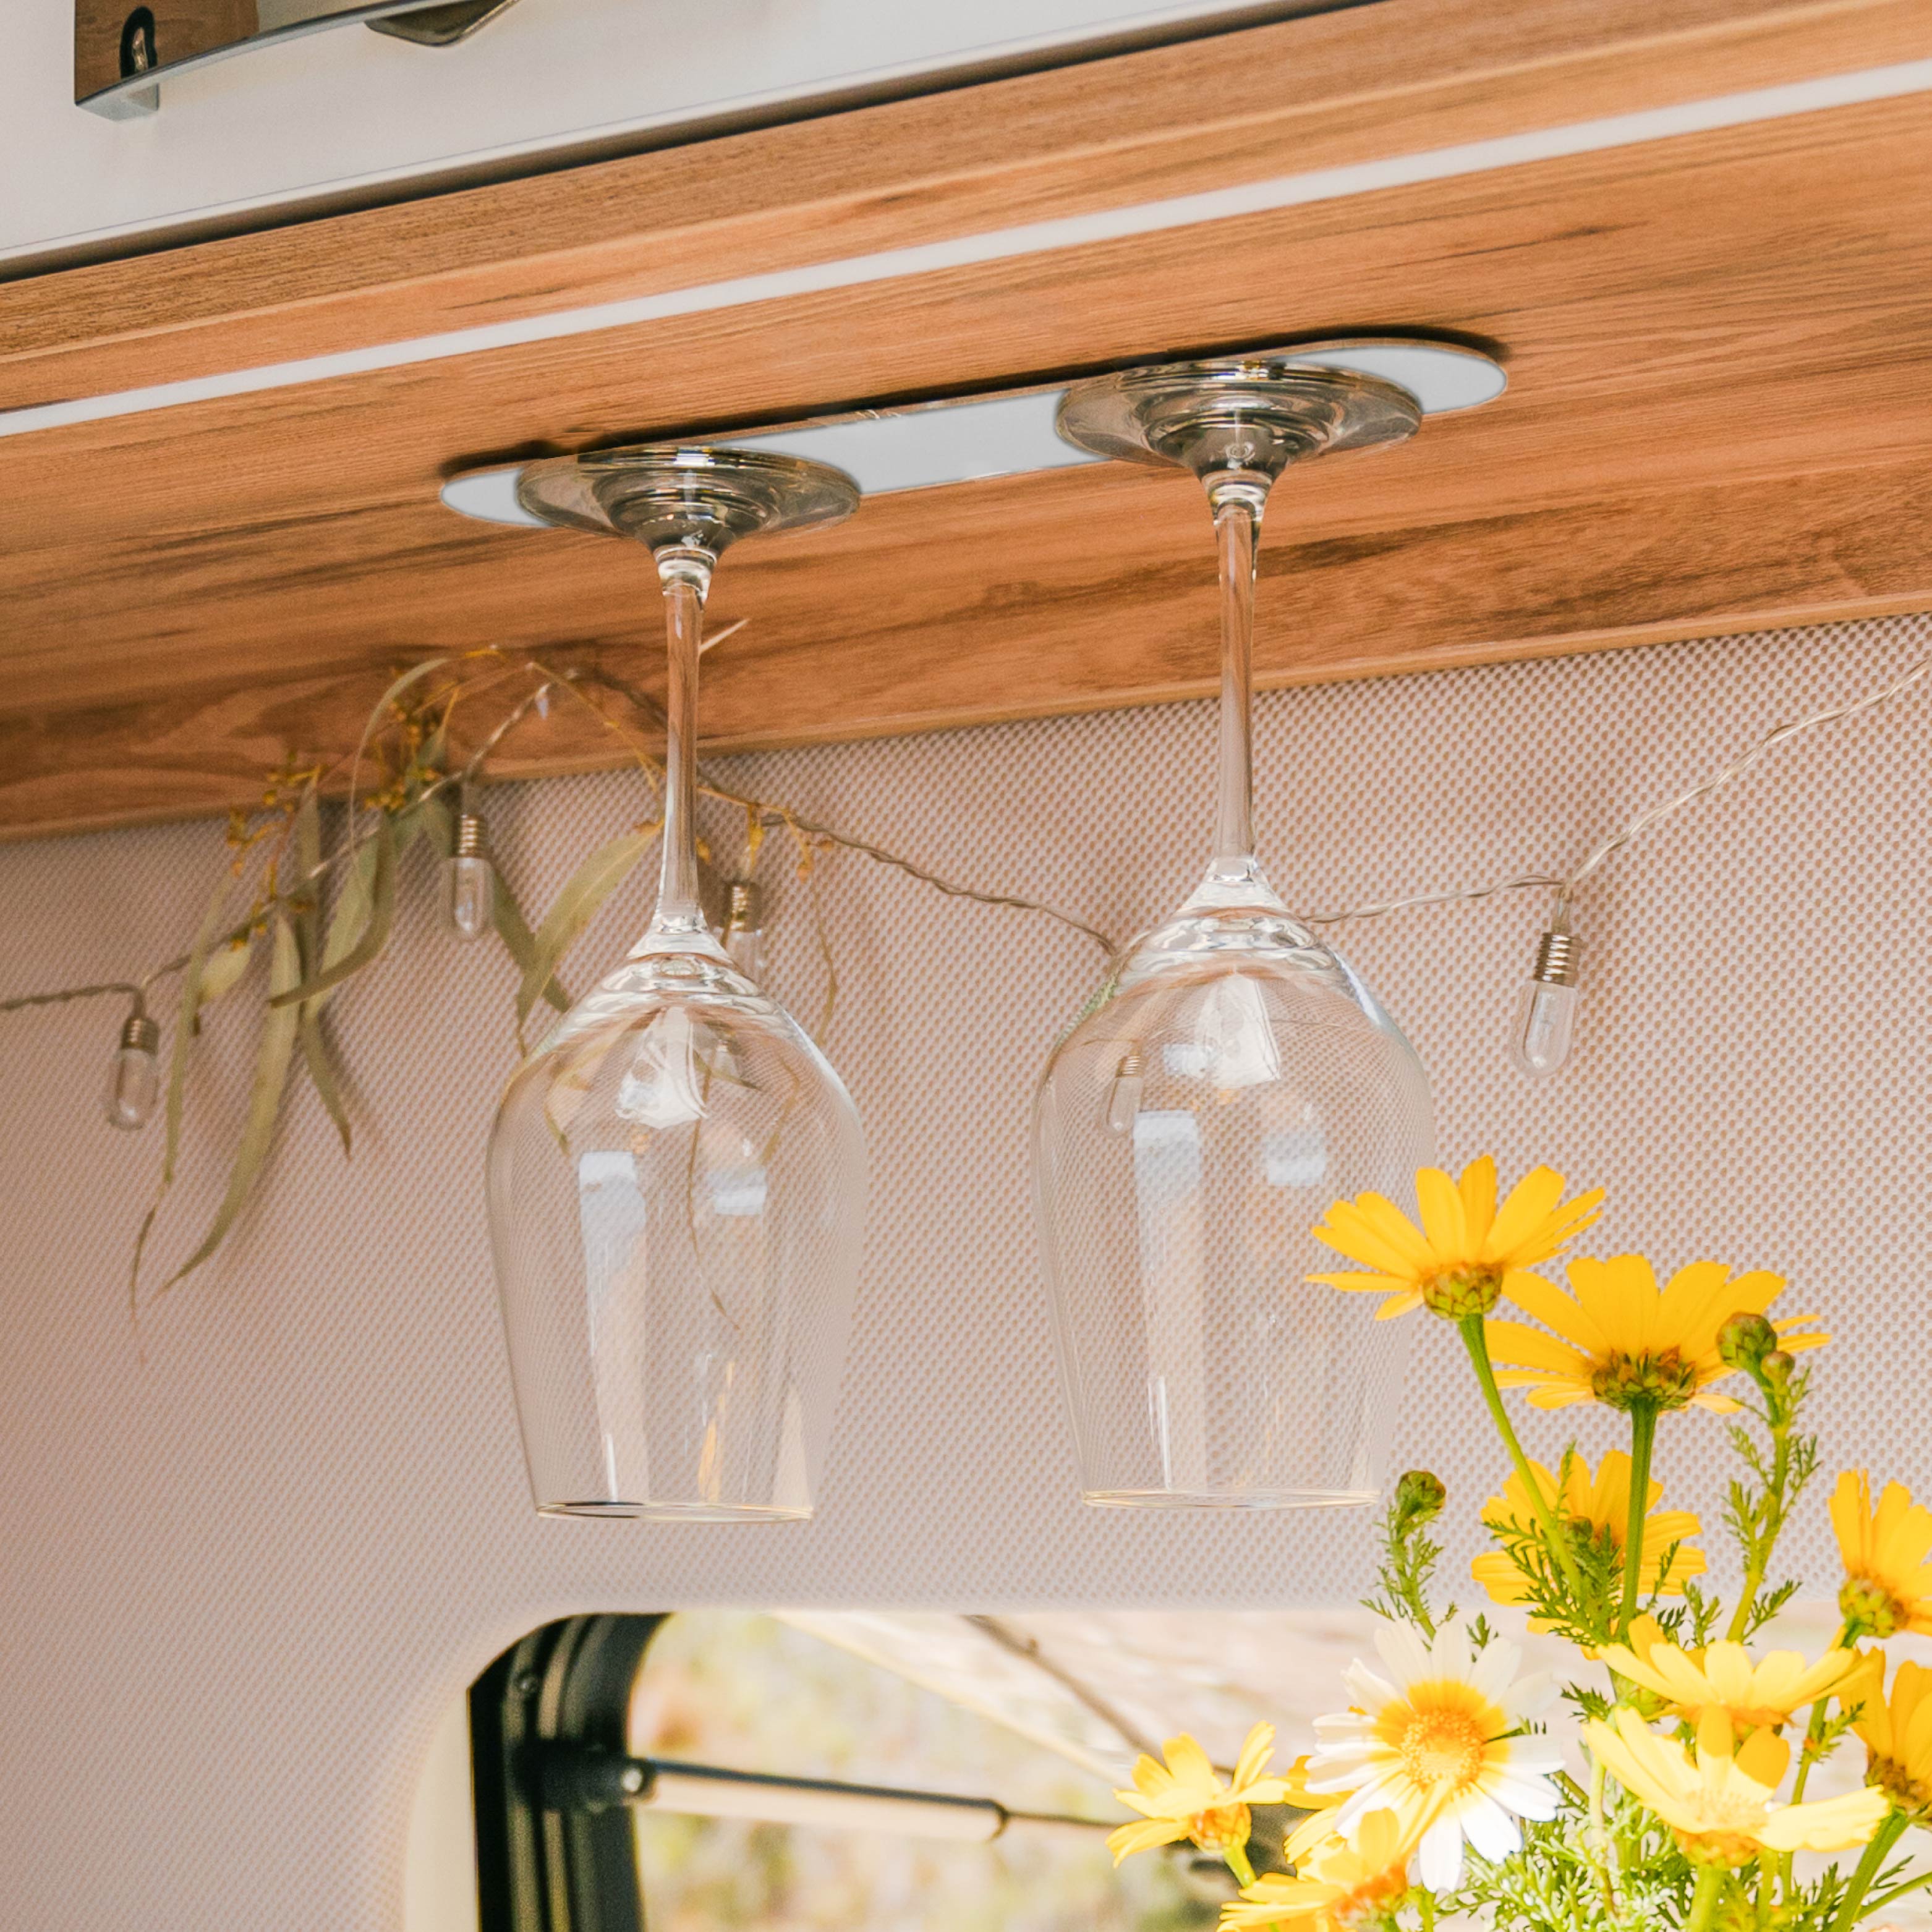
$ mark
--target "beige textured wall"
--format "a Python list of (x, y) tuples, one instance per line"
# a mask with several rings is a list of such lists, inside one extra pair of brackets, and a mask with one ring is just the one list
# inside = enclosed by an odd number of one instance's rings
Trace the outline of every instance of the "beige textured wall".
[[(846, 857), (828, 867), (824, 895), (842, 989), (830, 1044), (866, 1116), (876, 1169), (868, 1271), (824, 1508), (808, 1527), (670, 1527), (536, 1520), (527, 1508), (482, 1230), (479, 1159), (494, 1094), (511, 1064), (506, 964), (444, 940), (420, 878), (395, 956), (341, 1000), (338, 1024), (362, 1134), (347, 1167), (308, 1096), (290, 1114), (270, 1185), (223, 1261), (129, 1324), (124, 1264), (160, 1148), (100, 1124), (96, 1089), (117, 1014), (95, 1005), (0, 1020), (0, 1922), (14, 1932), (356, 1932), (398, 1923), (410, 1792), (447, 1700), (506, 1642), (560, 1612), (730, 1601), (844, 1604), (1318, 1604), (1353, 1595), (1364, 1568), (1361, 1520), (1196, 1520), (1084, 1511), (1076, 1500), (1027, 1217), (1026, 1108), (1034, 1071), (1092, 976), (1090, 950), (1038, 920), (936, 897), (896, 875)], [(1347, 948), (1407, 1025), (1434, 1075), (1444, 1153), (1549, 1159), (1613, 1190), (1604, 1240), (1779, 1266), (1840, 1330), (1819, 1412), (1840, 1454), (1932, 1482), (1927, 1440), (1927, 715), (1918, 700), (1794, 748), (1615, 867), (1587, 908), (1586, 1040), (1570, 1075), (1536, 1090), (1508, 1068), (1501, 1040), (1540, 910), (1522, 900), (1414, 914), (1354, 932)], [(1553, 863), (1792, 712), (1874, 682), (1932, 643), (1922, 619), (1279, 695), (1263, 704), (1260, 797), (1265, 850), (1290, 899), (1312, 908)], [(958, 877), (1056, 900), (1124, 932), (1179, 897), (1202, 856), (1210, 718), (1190, 707), (741, 760), (740, 779)], [(200, 825), (0, 850), (5, 991), (136, 970), (183, 944), (219, 856), (219, 830)], [(493, 808), (496, 839), (527, 902), (542, 902), (589, 845), (637, 812), (634, 782), (615, 776), (506, 794)], [(1473, 1502), (1497, 1474), (1438, 1334), (1419, 1336), (1405, 1447)], [(185, 1182), (163, 1223), (160, 1256), (182, 1252), (212, 1202), (246, 1071), (238, 1005), (214, 1022)], [(1717, 1430), (1696, 1419), (1666, 1425), (1672, 1498), (1714, 1511)], [(820, 983), (814, 943), (793, 893), (781, 929), (776, 981), (808, 1012)], [(615, 956), (641, 914), (641, 886), (585, 940), (572, 980)], [(1798, 1550), (1820, 1582), (1831, 1570), (1815, 1498)]]

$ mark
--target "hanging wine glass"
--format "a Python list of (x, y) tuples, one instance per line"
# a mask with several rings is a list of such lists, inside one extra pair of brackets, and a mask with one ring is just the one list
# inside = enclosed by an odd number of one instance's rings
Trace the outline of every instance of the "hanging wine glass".
[(1082, 1021), (1058, 1045), (1040, 1083), (1035, 1114), (1036, 1202), (1058, 1349), (1087, 1501), (1102, 1504), (1307, 1506), (1369, 1502), (1378, 1490), (1402, 1371), (1405, 1325), (1366, 1321), (1354, 1299), (1304, 1282), (1323, 1256), (1308, 1233), (1333, 1198), (1373, 1188), (1405, 1198), (1432, 1146), (1429, 1086), (1416, 1054), (1356, 972), (1283, 906), (1257, 861), (1251, 813), (1251, 646), (1256, 537), (1270, 487), (1291, 462), (1408, 437), (1421, 411), (1408, 391), (1370, 376), (1269, 358), (1184, 364), (1090, 380), (1068, 392), (1058, 421), (1066, 439), (1099, 454), (1186, 469), (1205, 485), (1219, 546), (1222, 604), (1219, 800), (1212, 855), (1201, 885), (1175, 914), (1130, 947)]
[(526, 1459), (538, 1508), (547, 1513), (710, 1520), (795, 1519), (810, 1515), (843, 1359), (862, 1238), (866, 1162), (859, 1120), (840, 1078), (800, 1027), (736, 967), (712, 935), (700, 907), (694, 830), (696, 700), (703, 608), (718, 554), (741, 536), (836, 521), (856, 508), (858, 488), (841, 472), (790, 457), (726, 449), (642, 448), (530, 465), (518, 484), (522, 507), (555, 526), (627, 536), (654, 554), (666, 609), (669, 661), (661, 886), (650, 927), (622, 965), (563, 1018), (511, 1082), (492, 1133), (488, 1172), (492, 1238)]

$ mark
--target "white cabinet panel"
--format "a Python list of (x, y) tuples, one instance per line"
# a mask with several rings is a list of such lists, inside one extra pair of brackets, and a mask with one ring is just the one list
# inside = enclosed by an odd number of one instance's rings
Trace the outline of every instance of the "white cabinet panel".
[(111, 244), (117, 238), (225, 218), (307, 198), (368, 194), (386, 182), (696, 124), (1035, 56), (1042, 58), (1116, 37), (1270, 17), (1310, 8), (1236, 0), (1174, 0), (1162, 5), (1104, 0), (711, 0), (700, 8), (667, 0), (524, 0), (465, 43), (430, 50), (350, 26), (250, 51), (217, 66), (164, 82), (160, 112), (135, 122), (110, 122), (73, 104), (72, 0), (13, 0), (0, 70), (0, 260)]

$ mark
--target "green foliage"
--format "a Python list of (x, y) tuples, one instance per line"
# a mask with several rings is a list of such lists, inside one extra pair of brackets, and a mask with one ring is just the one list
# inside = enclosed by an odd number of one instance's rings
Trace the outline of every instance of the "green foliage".
[(1523, 1826), (1525, 1853), (1496, 1862), (1471, 1857), (1461, 1890), (1438, 1904), (1441, 1911), (1477, 1914), (1502, 1932), (1595, 1932), (1595, 1928), (1618, 1928), (1618, 1932), (1683, 1924), (1688, 1912), (1696, 1871), (1669, 1831), (1624, 1799), (1608, 1807), (1601, 1834), (1593, 1831), (1586, 1803), (1570, 1796), (1555, 1820)]
[(293, 928), (286, 916), (276, 918), (270, 978), (271, 1000), (259, 1042), (248, 1112), (224, 1195), (200, 1244), (164, 1286), (170, 1288), (199, 1267), (218, 1249), (232, 1226), (267, 1157), (274, 1131), (299, 1024), (298, 1012), (273, 996), (297, 985), (300, 971), (299, 952)]
[[(1432, 1640), (1437, 1627), (1427, 1606), (1428, 1588), (1443, 1550), (1426, 1534), (1427, 1525), (1440, 1513), (1448, 1493), (1439, 1480), (1427, 1472), (1411, 1471), (1400, 1479), (1382, 1524), (1382, 1558), (1377, 1572), (1377, 1593), (1364, 1600), (1364, 1607), (1391, 1622), (1409, 1622)], [(1444, 1613), (1444, 1618), (1455, 1614), (1453, 1604)]]
[(1729, 1438), (1744, 1472), (1729, 1484), (1724, 1520), (1744, 1558), (1746, 1581), (1727, 1635), (1740, 1640), (1749, 1640), (1788, 1601), (1798, 1586), (1791, 1579), (1766, 1590), (1766, 1581), (1778, 1542), (1793, 1509), (1817, 1470), (1817, 1438), (1796, 1432), (1796, 1424), (1810, 1387), (1809, 1373), (1780, 1372), (1778, 1364), (1791, 1360), (1778, 1350), (1745, 1366), (1762, 1399), (1762, 1406), (1747, 1405), (1747, 1412), (1766, 1433), (1768, 1449), (1742, 1424), (1732, 1424)]
[(634, 827), (607, 842), (578, 867), (536, 932), (516, 1001), (517, 1023), (520, 1029), (539, 998), (544, 998), (561, 959), (614, 891), (632, 874), (658, 838), (657, 824)]
[(1709, 1641), (1724, 1610), (1721, 1600), (1708, 1595), (1694, 1579), (1685, 1581), (1682, 1600), (1676, 1604), (1657, 1604), (1652, 1613), (1670, 1640), (1686, 1648), (1700, 1648)]

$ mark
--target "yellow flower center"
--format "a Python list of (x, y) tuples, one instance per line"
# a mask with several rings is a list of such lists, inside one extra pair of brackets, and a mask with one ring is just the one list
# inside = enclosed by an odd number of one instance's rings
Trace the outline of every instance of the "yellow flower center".
[(1932, 1810), (1932, 1790), (1914, 1778), (1907, 1767), (1897, 1760), (1868, 1751), (1868, 1783), (1881, 1787), (1900, 1809), (1916, 1816), (1922, 1817)]
[(1634, 1355), (1615, 1352), (1599, 1358), (1592, 1366), (1589, 1385), (1596, 1401), (1626, 1412), (1640, 1402), (1652, 1403), (1660, 1412), (1683, 1408), (1697, 1390), (1696, 1366), (1684, 1360), (1676, 1349)]
[(1445, 1784), (1457, 1790), (1474, 1783), (1482, 1768), (1488, 1738), (1472, 1714), (1464, 1711), (1432, 1709), (1417, 1712), (1395, 1740), (1396, 1752), (1411, 1778), (1418, 1785), (1431, 1788)]
[(1211, 1808), (1194, 1814), (1189, 1822), (1190, 1838), (1201, 1850), (1218, 1850), (1227, 1846), (1245, 1846), (1251, 1834), (1251, 1816), (1246, 1804)]
[(1743, 1791), (1721, 1791), (1707, 1787), (1698, 1794), (1699, 1824), (1694, 1831), (1678, 1830), (1680, 1844), (1694, 1864), (1732, 1868), (1745, 1864), (1756, 1856), (1760, 1846), (1756, 1834), (1767, 1815), (1763, 1801)]
[(1501, 1295), (1504, 1271), (1493, 1266), (1474, 1263), (1462, 1263), (1448, 1267), (1419, 1282), (1418, 1286), (1424, 1306), (1432, 1313), (1448, 1320), (1458, 1320), (1471, 1315), (1486, 1315), (1495, 1307)]
[(1406, 1862), (1399, 1859), (1391, 1867), (1360, 1882), (1328, 1906), (1328, 1912), (1338, 1923), (1345, 1924), (1384, 1909), (1389, 1903), (1408, 1889)]

